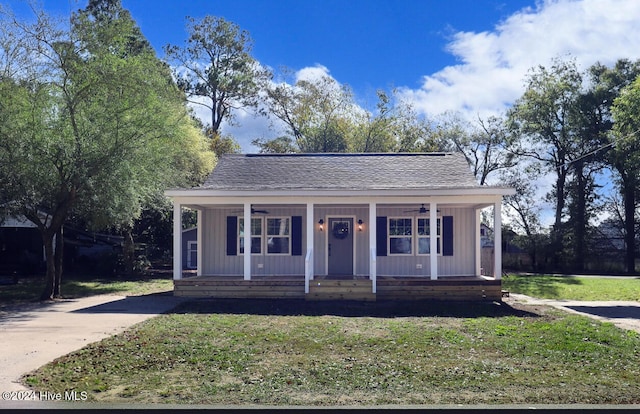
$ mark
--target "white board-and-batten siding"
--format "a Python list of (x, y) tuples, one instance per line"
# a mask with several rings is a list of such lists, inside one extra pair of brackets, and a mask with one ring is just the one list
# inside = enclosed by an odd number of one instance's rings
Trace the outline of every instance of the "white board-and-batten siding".
[[(369, 274), (370, 253), (369, 238), (369, 205), (337, 206), (314, 205), (314, 272), (317, 276), (326, 274), (327, 228), (328, 218), (335, 217), (353, 218), (355, 243), (354, 274), (365, 276)], [(243, 254), (228, 255), (226, 250), (227, 216), (242, 217), (242, 206), (224, 208), (213, 208), (205, 210), (202, 215), (202, 275), (234, 276), (243, 275)], [(439, 208), (438, 217), (453, 216), (453, 256), (438, 256), (438, 276), (456, 275), (475, 275), (475, 232), (477, 227), (475, 209), (449, 208)], [(253, 254), (251, 259), (252, 275), (260, 276), (303, 275), (305, 270), (306, 242), (306, 205), (294, 205), (292, 206), (267, 206), (263, 208), (270, 214), (257, 214), (253, 217), (283, 217), (302, 216), (302, 256), (264, 254)], [(414, 253), (410, 255), (395, 256), (391, 255), (377, 257), (377, 274), (383, 276), (430, 276), (430, 256), (416, 256), (414, 244)], [(429, 216), (404, 211), (415, 208), (415, 204), (390, 207), (378, 207), (377, 216), (396, 217), (422, 217)], [(318, 222), (322, 218), (325, 222), (325, 231), (319, 231)], [(362, 232), (357, 230), (357, 222), (361, 219), (364, 223)]]

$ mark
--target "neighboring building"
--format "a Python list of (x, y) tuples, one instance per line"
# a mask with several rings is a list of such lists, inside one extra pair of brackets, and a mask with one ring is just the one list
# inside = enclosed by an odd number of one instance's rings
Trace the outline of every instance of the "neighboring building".
[(31, 222), (23, 218), (18, 218), (10, 217), (3, 221), (0, 227), (0, 275), (27, 275), (39, 272), (44, 269), (44, 253), (42, 237), (38, 228)]
[[(0, 276), (15, 275), (26, 276), (45, 272), (46, 260), (41, 233), (35, 224), (23, 217), (9, 217), (3, 221), (0, 227)], [(79, 230), (66, 225), (63, 229), (64, 249), (64, 269), (94, 271), (97, 263), (103, 261), (104, 257), (120, 253), (123, 240), (122, 236), (117, 236)], [(109, 265), (115, 265), (117, 261), (113, 260)]]
[[(174, 204), (174, 285), (176, 294), (187, 296), (248, 297), (356, 298), (373, 300), (380, 298), (484, 299), (499, 300), (501, 296), (501, 254), (495, 254), (494, 277), (481, 277), (480, 211), (493, 205), (495, 212), (494, 221), (500, 229), (502, 196), (514, 193), (509, 187), (479, 186), (462, 154), (453, 153), (383, 153), (379, 154), (232, 154), (223, 156), (204, 184), (197, 188), (166, 191)], [(197, 277), (183, 278), (182, 265), (183, 250), (181, 216), (182, 208), (196, 209), (198, 214), (197, 247)], [(245, 254), (245, 246), (249, 246), (251, 254)]]

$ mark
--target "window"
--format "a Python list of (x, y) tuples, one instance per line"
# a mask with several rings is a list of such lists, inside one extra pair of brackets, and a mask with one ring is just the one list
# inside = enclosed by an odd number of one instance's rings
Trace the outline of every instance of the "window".
[(290, 217), (282, 217), (280, 218), (267, 218), (267, 227), (266, 231), (267, 239), (267, 254), (290, 254), (291, 250), (290, 246), (291, 246)]
[[(262, 217), (256, 218), (251, 218), (251, 254), (261, 254), (262, 250)], [(244, 254), (244, 218), (238, 218), (238, 228), (239, 232), (238, 236), (239, 242), (239, 250), (240, 254)]]
[(407, 255), (412, 254), (413, 250), (412, 249), (412, 218), (390, 218), (388, 224), (389, 254), (398, 255)]
[[(430, 255), (430, 218), (418, 218), (417, 220), (418, 230), (417, 228), (418, 246), (418, 255)], [(437, 250), (437, 254), (441, 254), (441, 220), (439, 217), (436, 224)]]

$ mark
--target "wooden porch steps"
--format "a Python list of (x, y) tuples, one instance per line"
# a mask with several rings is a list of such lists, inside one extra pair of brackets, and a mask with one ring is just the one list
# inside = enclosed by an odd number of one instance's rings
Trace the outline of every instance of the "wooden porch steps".
[(345, 300), (368, 301), (376, 301), (376, 296), (372, 291), (372, 283), (369, 279), (343, 280), (337, 280), (315, 279), (310, 281), (309, 292), (306, 296), (306, 300), (312, 301), (331, 300)]

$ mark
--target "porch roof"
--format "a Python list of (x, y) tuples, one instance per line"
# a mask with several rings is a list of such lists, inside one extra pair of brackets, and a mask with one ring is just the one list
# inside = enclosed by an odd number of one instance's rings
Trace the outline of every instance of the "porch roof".
[(471, 189), (480, 187), (472, 173), (463, 155), (458, 153), (380, 153), (376, 154), (232, 154), (222, 157), (203, 185), (192, 190), (272, 191), (283, 190), (395, 190)]

